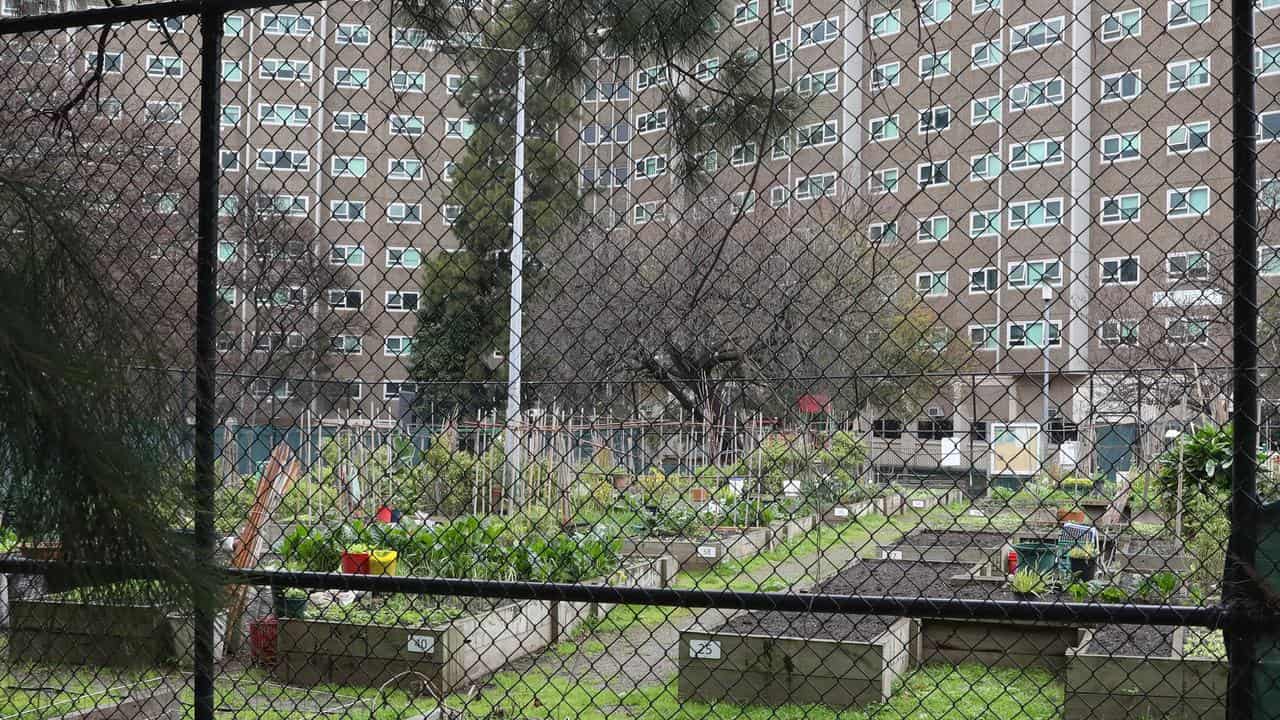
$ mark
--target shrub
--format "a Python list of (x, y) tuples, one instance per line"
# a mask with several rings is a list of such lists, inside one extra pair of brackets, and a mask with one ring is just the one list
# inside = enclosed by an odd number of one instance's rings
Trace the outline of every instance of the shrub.
[(1026, 569), (1016, 571), (1010, 582), (1010, 586), (1013, 592), (1021, 594), (1040, 595), (1047, 591), (1048, 584), (1044, 576), (1037, 572)]
[(1094, 479), (1082, 477), (1068, 477), (1061, 482), (1061, 489), (1069, 494), (1077, 496), (1084, 496), (1093, 492), (1095, 487)]

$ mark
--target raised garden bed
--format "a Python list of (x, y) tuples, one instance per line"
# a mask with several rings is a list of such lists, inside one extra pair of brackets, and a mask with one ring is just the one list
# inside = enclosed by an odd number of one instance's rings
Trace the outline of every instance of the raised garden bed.
[(816, 525), (817, 519), (813, 514), (774, 522), (767, 527), (733, 528), (713, 528), (698, 536), (686, 537), (651, 537), (640, 539), (622, 539), (622, 556), (635, 555), (652, 558), (667, 556), (673, 558), (680, 571), (705, 570), (718, 564), (726, 558), (743, 558), (763, 551), (806, 533)]
[(1227, 664), (1223, 659), (1187, 657), (1182, 650), (1185, 629), (1142, 626), (1106, 626), (1095, 631), (1081, 648), (1069, 653), (1065, 677), (1064, 720), (1131, 720), (1135, 718), (1163, 718), (1167, 720), (1220, 720), (1226, 717)]
[(881, 618), (869, 616), (823, 616), (828, 622), (795, 624), (785, 620), (782, 612), (755, 616), (756, 626), (733, 624), (717, 632), (684, 631), (679, 638), (678, 696), (683, 700), (776, 706), (796, 704), (820, 704), (839, 709), (862, 707), (889, 699), (895, 681), (908, 670), (915, 622), (906, 618)]
[(966, 500), (965, 494), (958, 488), (949, 489), (944, 491), (930, 488), (913, 488), (902, 492), (903, 501), (899, 511), (909, 510), (921, 513), (927, 512), (941, 505), (946, 505)]
[(922, 530), (905, 537), (893, 544), (882, 546), (882, 556), (887, 559), (910, 561), (919, 560), (934, 562), (975, 564), (999, 566), (1009, 547), (1007, 536), (996, 533), (954, 530), (946, 531)]
[(189, 617), (176, 614), (159, 605), (89, 603), (57, 599), (11, 600), (8, 653), (11, 660), (50, 663), (74, 663), (124, 667), (152, 666), (180, 660), (190, 654), (190, 643), (181, 642), (190, 624)]
[(1176, 540), (1159, 538), (1129, 537), (1121, 537), (1115, 559), (1117, 572), (1149, 573), (1166, 570), (1184, 574), (1190, 566), (1188, 558)]
[(823, 513), (821, 523), (828, 525), (840, 525), (871, 514), (879, 514), (887, 517), (899, 512), (904, 504), (902, 496), (895, 493), (867, 499), (837, 503)]
[[(598, 613), (598, 608), (589, 603), (525, 600), (491, 604), (477, 599), (433, 598), (429, 608), (415, 608), (412, 614), (402, 611), (344, 616), (343, 608), (334, 608), (299, 619), (283, 619), (279, 623), (275, 677), (290, 685), (338, 684), (377, 687), (393, 677), (410, 671), (424, 675), (434, 692), (444, 694), (483, 679), (512, 661), (542, 650)], [(660, 559), (629, 562), (614, 581), (656, 587), (661, 583)], [(397, 682), (408, 691), (419, 681), (409, 674)], [(606, 577), (592, 582), (607, 582)]]

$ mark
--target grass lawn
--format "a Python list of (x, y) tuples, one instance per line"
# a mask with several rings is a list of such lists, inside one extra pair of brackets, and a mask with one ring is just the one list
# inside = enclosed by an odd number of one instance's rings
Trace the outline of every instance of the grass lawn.
[(678, 573), (673, 582), (673, 587), (695, 589), (749, 591), (780, 591), (798, 580), (814, 581), (820, 578), (808, 577), (789, 580), (772, 573), (771, 569), (790, 560), (811, 557), (838, 549), (853, 549), (861, 557), (872, 557), (878, 555), (878, 544), (895, 540), (919, 525), (922, 517), (912, 511), (889, 518), (878, 515), (869, 515), (838, 526), (819, 525), (804, 534), (768, 551), (745, 558), (733, 558), (727, 559), (704, 571)]
[(597, 686), (540, 673), (498, 674), (492, 687), (468, 704), (456, 696), (447, 703), (452, 707), (464, 710), (464, 718), (484, 718), (493, 712), (498, 717), (602, 720), (606, 718), (629, 717), (644, 720), (840, 720), (974, 720), (996, 718), (1003, 720), (1049, 720), (1061, 717), (1063, 688), (1047, 672), (992, 669), (977, 665), (955, 666), (930, 666), (914, 671), (898, 684), (890, 701), (858, 711), (835, 711), (822, 706), (800, 705), (777, 708), (680, 701), (674, 683), (642, 687), (622, 695)]
[(59, 666), (29, 663), (14, 663), (7, 660), (0, 667), (0, 720), (42, 720), (46, 718), (59, 717), (72, 711), (113, 706), (126, 696), (128, 690), (150, 679), (163, 677), (162, 671), (151, 672), (89, 666)]

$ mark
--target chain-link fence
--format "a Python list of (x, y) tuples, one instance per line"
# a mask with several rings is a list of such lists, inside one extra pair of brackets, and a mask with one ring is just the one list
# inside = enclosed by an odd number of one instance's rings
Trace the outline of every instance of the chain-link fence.
[(894, 0), (232, 1), (78, 6), (79, 0), (4, 0), (0, 6), (0, 571), (0, 720), (408, 718), (1256, 718), (1280, 716), (1277, 495), (1280, 240), (1270, 238), (1280, 171), (1280, 1)]

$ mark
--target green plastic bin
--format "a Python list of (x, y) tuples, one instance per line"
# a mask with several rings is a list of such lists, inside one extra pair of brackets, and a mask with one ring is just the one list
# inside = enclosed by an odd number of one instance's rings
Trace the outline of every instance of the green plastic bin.
[(1059, 553), (1059, 545), (1055, 542), (1024, 542), (1013, 544), (1017, 557), (1017, 566), (1019, 570), (1030, 569), (1042, 575), (1054, 574), (1057, 568)]

